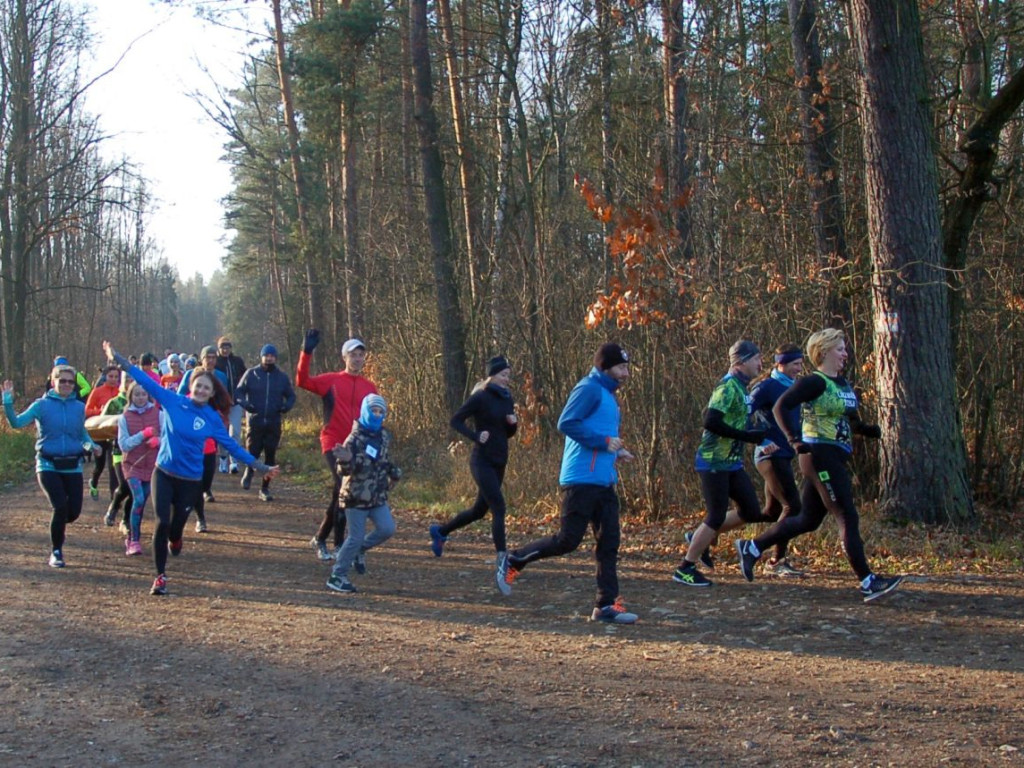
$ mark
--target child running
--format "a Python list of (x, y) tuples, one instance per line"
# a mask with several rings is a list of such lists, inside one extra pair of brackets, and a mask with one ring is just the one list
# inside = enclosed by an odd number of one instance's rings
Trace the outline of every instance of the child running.
[[(372, 393), (364, 397), (360, 409), (360, 414), (344, 444), (335, 447), (334, 452), (342, 477), (339, 504), (345, 511), (348, 533), (337, 556), (327, 587), (337, 592), (354, 593), (358, 591), (348, 578), (349, 569), (354, 563), (357, 574), (366, 573), (365, 552), (390, 538), (395, 533), (395, 525), (387, 499), (389, 488), (401, 478), (401, 470), (390, 461), (391, 433), (382, 426), (387, 413), (387, 404), (383, 397)], [(367, 517), (373, 522), (374, 530), (369, 536), (365, 535)]]
[(141, 524), (144, 508), (150, 493), (151, 479), (156, 463), (157, 452), (160, 442), (160, 415), (146, 390), (139, 383), (131, 382), (128, 391), (129, 403), (118, 423), (118, 444), (122, 453), (122, 471), (131, 491), (132, 503), (130, 514), (129, 533), (125, 541), (127, 556), (141, 555)]

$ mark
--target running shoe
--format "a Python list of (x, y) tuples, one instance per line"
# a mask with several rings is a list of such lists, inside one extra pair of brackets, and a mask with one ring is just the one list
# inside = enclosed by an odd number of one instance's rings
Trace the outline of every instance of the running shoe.
[(509, 568), (508, 556), (507, 552), (498, 552), (496, 562), (496, 583), (499, 590), (503, 595), (507, 596), (511, 594), (512, 590), (512, 583), (508, 580)]
[(62, 551), (59, 549), (52, 550), (49, 560), (49, 566), (53, 568), (65, 568), (65, 562), (62, 555)]
[(215, 500), (213, 493), (208, 491), (204, 493), (204, 501), (207, 503), (215, 503)]
[(142, 555), (143, 553), (140, 541), (132, 541), (129, 539), (126, 543), (126, 555), (131, 556)]
[(151, 588), (150, 594), (153, 595), (162, 596), (167, 594), (167, 582), (165, 574), (160, 574), (155, 578)]
[(881, 577), (871, 574), (867, 586), (861, 586), (860, 591), (863, 596), (865, 602), (870, 602), (889, 594), (898, 588), (903, 579), (903, 575), (887, 578)]
[(790, 564), (786, 558), (779, 560), (771, 560), (765, 564), (764, 568), (765, 572), (776, 576), (785, 577), (803, 577), (805, 572), (796, 568)]
[(114, 527), (116, 512), (112, 506), (108, 507), (103, 520), (105, 525), (109, 527)]
[(223, 457), (219, 459), (219, 464), (218, 469), (220, 473), (225, 474), (228, 472), (228, 461), (227, 457)]
[(273, 497), (268, 490), (262, 489), (259, 493), (259, 500), (265, 502), (269, 502), (273, 501)]
[(637, 614), (626, 611), (622, 602), (621, 598), (617, 598), (615, 603), (601, 607), (595, 607), (592, 613), (590, 620), (616, 624), (633, 624), (637, 622), (638, 618)]
[(429, 527), (429, 533), (431, 540), (430, 549), (436, 557), (441, 557), (443, 553), (444, 544), (448, 541), (449, 537), (442, 535), (440, 531), (441, 525), (434, 524)]
[(119, 526), (119, 533), (127, 538), (131, 535), (129, 527), (127, 523), (123, 519)]
[(230, 464), (230, 474), (235, 475), (239, 474), (239, 470), (238, 466), (236, 462), (232, 461)]
[(525, 563), (516, 560), (510, 552), (506, 557), (505, 564), (506, 569), (505, 578), (505, 584), (510, 588), (514, 584), (521, 574)]
[[(715, 565), (711, 550), (711, 546), (709, 545), (700, 556), (700, 562), (707, 568), (714, 571)], [(693, 532), (686, 532), (684, 535), (684, 539), (689, 549), (694, 535)]]
[(760, 555), (753, 555), (753, 542), (749, 540), (738, 539), (733, 542), (738, 555), (740, 571), (748, 582), (754, 582), (754, 567)]
[(248, 467), (243, 474), (241, 480), (241, 487), (245, 490), (249, 490), (251, 486), (252, 477), (253, 473)]
[(344, 593), (354, 593), (358, 591), (356, 587), (345, 577), (341, 576), (337, 576), (332, 573), (332, 574), (325, 584), (328, 588), (334, 591)]
[(314, 536), (309, 543), (315, 551), (319, 560), (324, 561), (329, 561), (333, 559), (331, 553), (329, 552), (325, 541), (320, 541)]
[(684, 562), (684, 564), (674, 572), (672, 579), (674, 582), (693, 587), (708, 587), (714, 583), (708, 579), (697, 569), (696, 565), (692, 563)]
[(205, 519), (197, 519), (195, 526), (195, 531), (198, 533), (206, 533), (208, 529)]
[(365, 550), (360, 550), (354, 560), (354, 567), (357, 573), (361, 575), (366, 574), (366, 555)]
[(183, 542), (182, 538), (177, 540), (169, 540), (169, 550), (171, 555), (176, 557), (180, 555), (182, 551), (183, 546)]
[(94, 482), (91, 479), (88, 485), (90, 497), (94, 499), (98, 499), (99, 493), (98, 488)]

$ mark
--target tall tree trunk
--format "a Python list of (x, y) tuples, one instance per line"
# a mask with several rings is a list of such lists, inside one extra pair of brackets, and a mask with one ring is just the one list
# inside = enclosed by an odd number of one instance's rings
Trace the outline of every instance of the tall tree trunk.
[(673, 222), (678, 234), (678, 262), (685, 263), (693, 257), (692, 225), (688, 200), (692, 184), (688, 137), (686, 126), (688, 107), (688, 85), (686, 73), (686, 44), (685, 36), (687, 3), (682, 0), (662, 0), (662, 16), (664, 44), (665, 95), (667, 124), (670, 148), (667, 166), (669, 178), (666, 187), (674, 203)]
[(460, 61), (457, 55), (455, 35), (449, 0), (437, 0), (437, 8), (444, 40), (445, 58), (448, 75), (448, 86), (456, 148), (459, 160), (459, 176), (462, 190), (461, 204), (472, 307), (476, 308), (478, 300), (478, 285), (483, 276), (480, 242), (480, 214), (476, 202), (479, 198), (476, 187), (475, 159), (470, 140), (461, 83)]
[[(611, 0), (595, 0), (595, 9), (597, 16), (597, 49), (600, 97), (600, 121), (602, 152), (602, 193), (610, 205), (614, 205), (615, 179), (615, 163), (613, 154), (615, 141), (612, 111), (612, 81), (613, 69), (611, 51), (613, 21), (610, 5)], [(604, 258), (604, 284), (612, 273), (612, 263), (609, 239), (612, 229), (610, 222), (602, 222)]]
[(441, 338), (446, 407), (452, 412), (458, 407), (464, 395), (467, 376), (465, 349), (465, 331), (460, 308), (453, 264), (453, 247), (448, 214), (436, 115), (433, 108), (433, 88), (428, 39), (426, 0), (410, 0), (410, 53), (413, 70), (415, 106), (414, 116), (417, 126), (421, 153), (426, 216), (432, 250), (439, 325)]
[(281, 0), (272, 0), (275, 35), (275, 51), (283, 113), (287, 134), (289, 159), (292, 172), (299, 230), (301, 259), (305, 270), (308, 319), (311, 326), (322, 325), (322, 305), (313, 257), (314, 250), (310, 238), (309, 216), (307, 206), (307, 194), (301, 159), (299, 136), (289, 74), (287, 68), (287, 55), (281, 5)]
[[(788, 5), (795, 76), (801, 104), (800, 125), (804, 148), (804, 162), (817, 255), (821, 267), (832, 271), (846, 263), (848, 258), (839, 165), (834, 152), (834, 128), (829, 98), (824, 89), (821, 53), (817, 29), (817, 0), (788, 0)], [(842, 328), (851, 328), (852, 318), (850, 304), (835, 288), (836, 282), (831, 280), (826, 305), (826, 324)]]
[(869, 237), (873, 264), (872, 285), (875, 321), (876, 380), (882, 436), (880, 456), (881, 510), (890, 517), (934, 523), (968, 523), (975, 517), (967, 472), (965, 444), (957, 403), (949, 332), (948, 295), (943, 267), (936, 167), (932, 147), (922, 40), (916, 0), (850, 0), (854, 40), (861, 68), (859, 80)]

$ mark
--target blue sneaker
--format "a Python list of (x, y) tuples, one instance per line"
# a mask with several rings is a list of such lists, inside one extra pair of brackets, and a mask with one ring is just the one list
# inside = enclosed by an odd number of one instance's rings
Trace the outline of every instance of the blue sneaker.
[(617, 599), (614, 604), (594, 609), (591, 616), (591, 621), (598, 621), (606, 623), (621, 624), (635, 624), (638, 620), (638, 615), (626, 611), (620, 599)]
[(860, 591), (865, 602), (870, 602), (889, 594), (898, 588), (903, 579), (903, 575), (887, 578), (880, 577), (872, 574), (869, 581), (868, 586), (861, 586)]
[(433, 553), (436, 557), (441, 557), (443, 553), (444, 545), (450, 537), (444, 536), (440, 533), (441, 526), (435, 523), (429, 527), (429, 532), (431, 540), (430, 546)]
[(53, 550), (49, 559), (49, 566), (55, 568), (65, 568), (65, 563), (63, 559), (61, 550), (58, 549)]
[(339, 576), (335, 576), (333, 573), (327, 581), (326, 586), (331, 590), (342, 593), (356, 593), (357, 591), (356, 587), (349, 581), (347, 577)]

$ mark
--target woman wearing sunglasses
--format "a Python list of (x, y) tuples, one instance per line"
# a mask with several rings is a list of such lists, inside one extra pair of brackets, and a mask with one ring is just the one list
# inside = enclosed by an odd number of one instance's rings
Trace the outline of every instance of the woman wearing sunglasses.
[(83, 483), (82, 460), (85, 451), (90, 450), (99, 457), (101, 450), (91, 439), (85, 428), (85, 404), (76, 396), (76, 370), (71, 365), (59, 364), (52, 369), (50, 377), (53, 387), (43, 396), (34, 401), (26, 410), (19, 414), (14, 411), (14, 384), (9, 380), (2, 383), (2, 395), (5, 417), (13, 428), (20, 429), (34, 422), (37, 430), (36, 451), (36, 469), (38, 481), (52, 508), (50, 527), (51, 544), (50, 567), (64, 568), (63, 549), (66, 527), (80, 516), (83, 503)]

